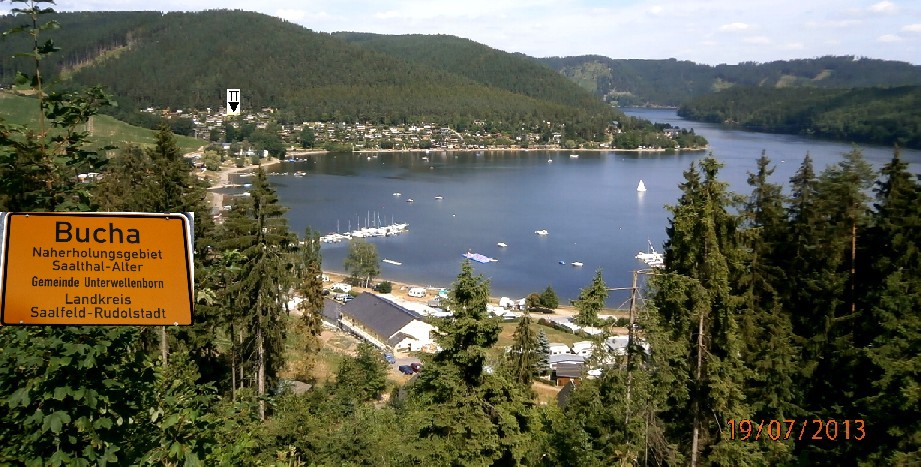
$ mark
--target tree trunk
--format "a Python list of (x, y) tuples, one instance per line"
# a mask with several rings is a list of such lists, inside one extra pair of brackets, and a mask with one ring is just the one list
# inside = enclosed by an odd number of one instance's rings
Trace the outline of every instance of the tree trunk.
[(266, 392), (265, 389), (265, 351), (261, 326), (256, 329), (257, 358), (256, 373), (257, 393), (260, 397), (259, 404), (259, 414), (260, 420), (265, 421), (265, 402), (264, 397)]
[(704, 314), (702, 311), (699, 318), (697, 348), (697, 366), (695, 370), (695, 389), (692, 402), (693, 422), (693, 428), (690, 465), (696, 467), (699, 445), (699, 436), (701, 427), (700, 414), (700, 394), (699, 394), (702, 376), (702, 369), (704, 349)]
[(166, 326), (160, 326), (160, 341), (161, 363), (163, 367), (167, 366), (168, 362), (168, 353), (169, 355), (168, 346), (167, 335), (166, 330)]

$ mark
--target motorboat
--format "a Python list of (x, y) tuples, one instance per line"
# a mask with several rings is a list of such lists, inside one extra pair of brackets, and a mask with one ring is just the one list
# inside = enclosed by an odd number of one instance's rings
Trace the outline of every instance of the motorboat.
[(546, 229), (543, 229), (539, 230), (535, 230), (534, 233), (538, 235), (543, 236), (548, 235), (549, 233)]
[(574, 262), (573, 262), (570, 264), (574, 267), (582, 267), (584, 263), (576, 261)]
[(650, 241), (649, 244), (649, 252), (645, 252), (639, 251), (635, 258), (647, 264), (648, 266), (656, 268), (664, 268), (664, 258), (662, 254), (657, 252), (654, 248)]
[(506, 243), (502, 242), (498, 242), (497, 245), (499, 247), (504, 247), (502, 248), (509, 246)]

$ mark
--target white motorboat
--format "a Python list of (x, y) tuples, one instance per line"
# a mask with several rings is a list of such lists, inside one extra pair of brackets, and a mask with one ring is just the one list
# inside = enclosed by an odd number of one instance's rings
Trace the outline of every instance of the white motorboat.
[(506, 243), (502, 242), (498, 242), (497, 245), (499, 247), (504, 247), (502, 248), (509, 246)]
[(579, 155), (577, 154), (571, 154), (570, 153), (569, 158), (574, 159), (579, 157)]
[(543, 236), (548, 235), (549, 233), (546, 229), (543, 229), (539, 230), (535, 230), (534, 233), (538, 235)]
[(400, 265), (402, 265), (402, 263), (394, 260), (386, 259), (381, 260), (386, 263), (399, 266)]
[(570, 264), (574, 267), (582, 267), (583, 265), (583, 263), (581, 262), (575, 261), (577, 262), (573, 262)]
[(664, 258), (662, 254), (657, 252), (654, 248), (650, 241), (649, 244), (649, 252), (645, 252), (639, 251), (635, 258), (647, 264), (648, 266), (656, 268), (664, 268)]

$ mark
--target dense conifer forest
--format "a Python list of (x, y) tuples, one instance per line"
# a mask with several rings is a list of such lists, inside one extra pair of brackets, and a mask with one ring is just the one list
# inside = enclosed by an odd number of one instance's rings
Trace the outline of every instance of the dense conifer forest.
[[(384, 394), (385, 361), (379, 351), (364, 344), (332, 371), (336, 375), (298, 394), (279, 385), (281, 369), (293, 364), (305, 376), (317, 359), (287, 360), (293, 347), (307, 356), (319, 356), (321, 295), (319, 235), (292, 232), (263, 169), (252, 178), (251, 196), (239, 198), (220, 225), (210, 221), (208, 198), (167, 128), (160, 131), (152, 149), (123, 148), (109, 159), (88, 148), (83, 124), (111, 101), (99, 89), (47, 90), (34, 69), (27, 78), (48, 126), (35, 129), (0, 121), (0, 211), (127, 211), (195, 212), (195, 325), (188, 327), (2, 326), (0, 336), (0, 463), (36, 465), (471, 465), (915, 465), (921, 462), (921, 356), (921, 180), (895, 152), (890, 162), (874, 173), (857, 147), (835, 165), (818, 170), (807, 154), (791, 180), (775, 180), (770, 156), (765, 154), (751, 167), (748, 193), (731, 193), (720, 177), (720, 161), (707, 157), (688, 166), (666, 230), (665, 268), (654, 272), (624, 355), (595, 350), (604, 372), (575, 386), (563, 404), (536, 404), (531, 382), (542, 373), (542, 339), (527, 316), (521, 320), (508, 353), (496, 348), (501, 324), (486, 311), (490, 282), (463, 263), (445, 301), (453, 316), (436, 320), (440, 352), (422, 356), (424, 370), (410, 383)], [(600, 271), (576, 301), (580, 322), (594, 323), (606, 290)], [(78, 183), (76, 174), (90, 170), (106, 174), (98, 183)], [(305, 298), (295, 311), (283, 306), (295, 294)], [(35, 43), (36, 63), (54, 52)], [(27, 13), (43, 24), (45, 15), (33, 4)]]
[(839, 140), (880, 145), (898, 145), (910, 148), (921, 148), (921, 86), (904, 87), (843, 89), (737, 87), (716, 93), (700, 96), (681, 106), (678, 112), (680, 116), (693, 120), (723, 123), (761, 132), (804, 134)]

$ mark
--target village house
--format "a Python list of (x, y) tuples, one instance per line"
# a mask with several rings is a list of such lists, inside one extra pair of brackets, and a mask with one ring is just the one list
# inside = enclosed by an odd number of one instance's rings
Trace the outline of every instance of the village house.
[(379, 348), (386, 350), (415, 351), (434, 351), (437, 346), (433, 339), (435, 327), (425, 322), (421, 315), (376, 295), (365, 292), (340, 307), (340, 324), (343, 329), (349, 331)]

